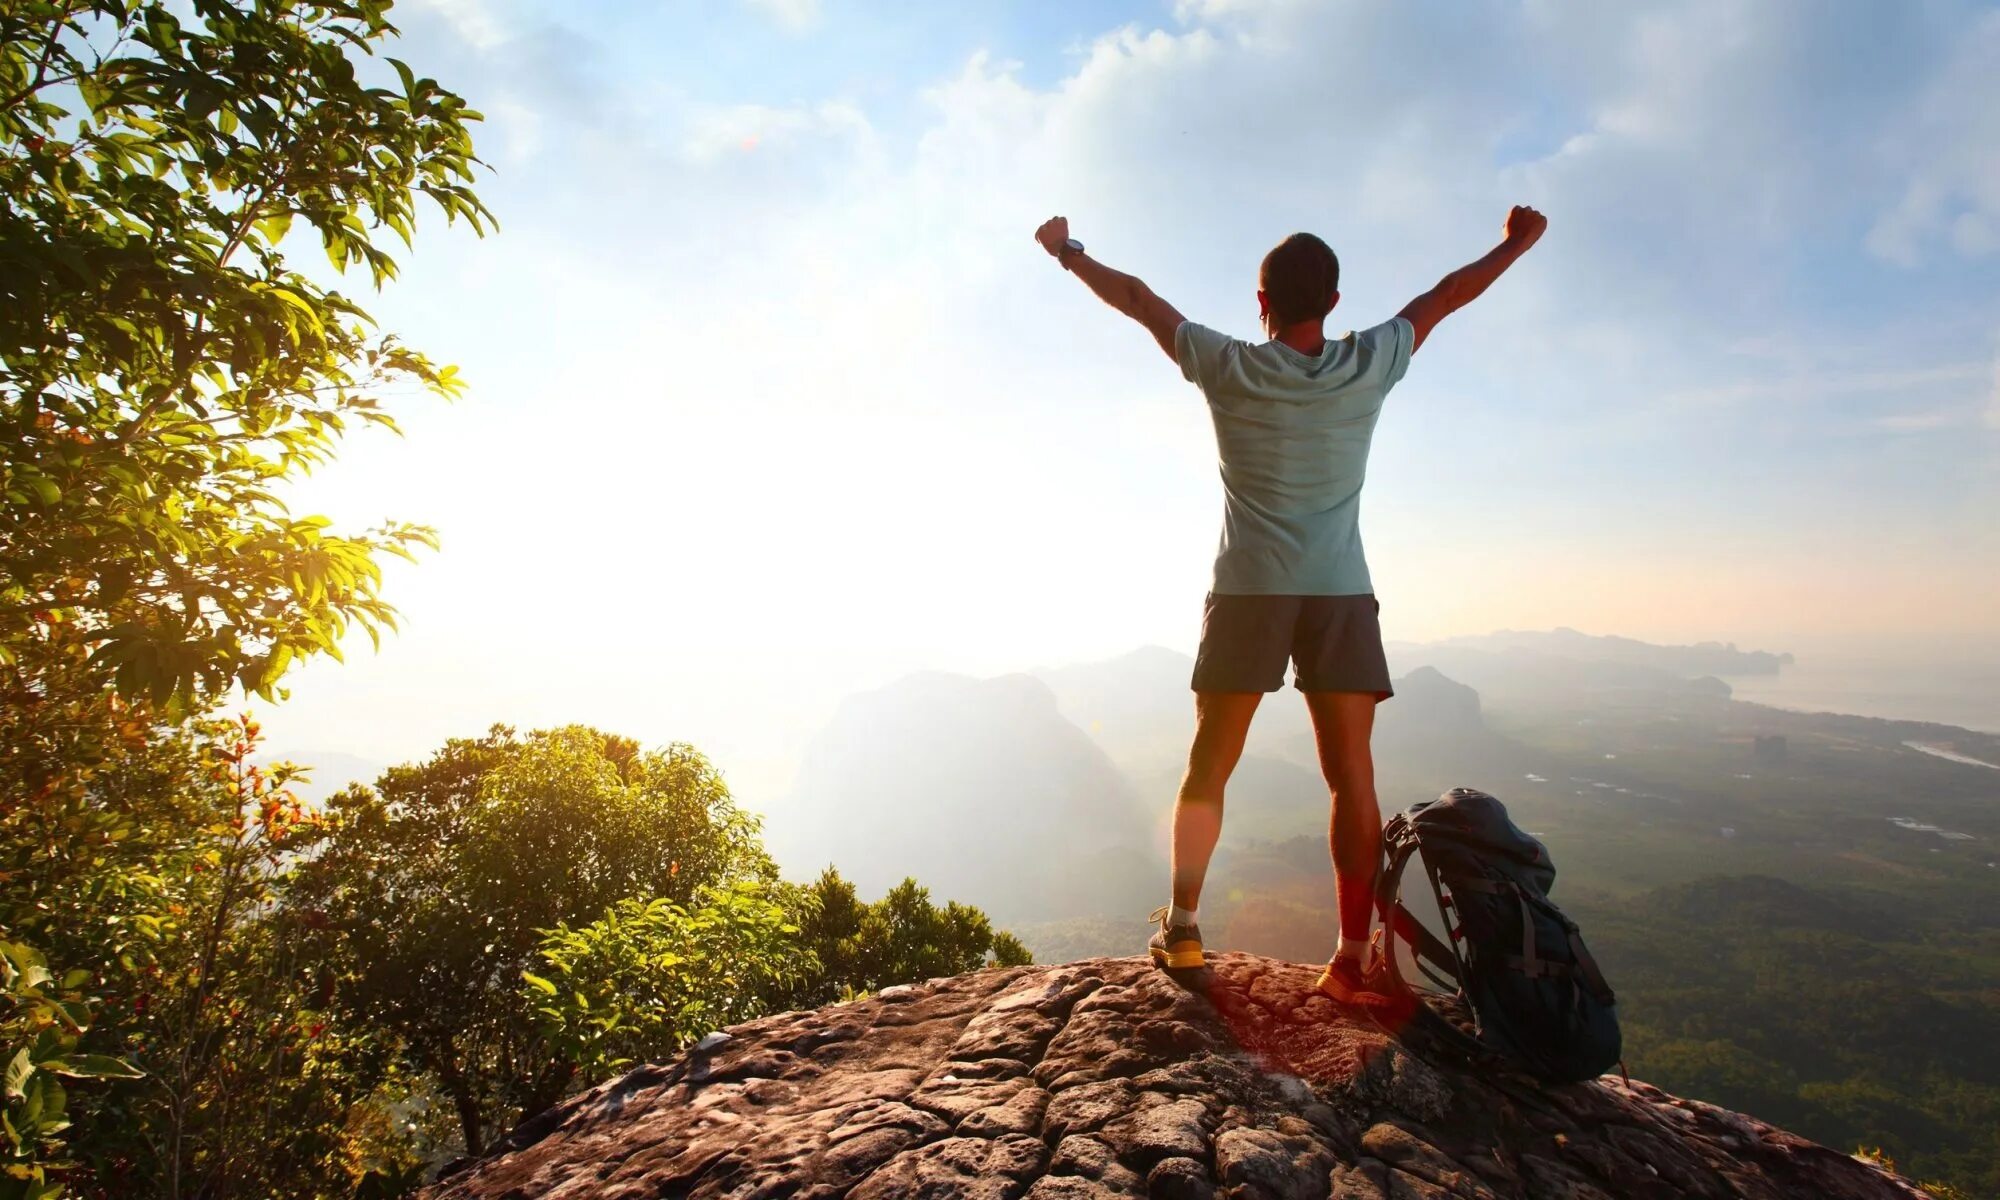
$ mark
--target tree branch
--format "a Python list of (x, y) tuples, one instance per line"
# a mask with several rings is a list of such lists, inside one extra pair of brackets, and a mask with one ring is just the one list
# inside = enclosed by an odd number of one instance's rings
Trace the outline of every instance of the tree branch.
[(47, 72), (53, 60), (61, 32), (67, 27), (72, 15), (70, 10), (66, 9), (58, 13), (51, 26), (32, 80), (28, 87), (0, 102), (0, 109), (10, 109), (44, 87), (71, 81), (79, 77), (80, 72), (52, 79), (48, 79)]

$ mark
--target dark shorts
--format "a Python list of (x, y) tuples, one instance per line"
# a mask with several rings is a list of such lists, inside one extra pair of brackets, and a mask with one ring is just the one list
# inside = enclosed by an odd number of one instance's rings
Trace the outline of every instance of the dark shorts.
[(1273, 692), (1282, 688), (1287, 660), (1296, 664), (1295, 685), (1304, 692), (1369, 692), (1381, 700), (1393, 695), (1378, 619), (1379, 603), (1373, 595), (1242, 595), (1210, 593), (1205, 604), (1202, 636), (1192, 681), (1194, 691)]

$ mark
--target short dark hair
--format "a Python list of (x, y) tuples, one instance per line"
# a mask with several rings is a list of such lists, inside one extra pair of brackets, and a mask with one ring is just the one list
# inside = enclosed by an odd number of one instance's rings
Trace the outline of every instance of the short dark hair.
[(1286, 325), (1323, 318), (1331, 309), (1338, 288), (1339, 268), (1337, 256), (1323, 240), (1308, 233), (1294, 233), (1282, 241), (1265, 256), (1260, 269), (1259, 290), (1264, 293), (1272, 316), (1278, 323)]

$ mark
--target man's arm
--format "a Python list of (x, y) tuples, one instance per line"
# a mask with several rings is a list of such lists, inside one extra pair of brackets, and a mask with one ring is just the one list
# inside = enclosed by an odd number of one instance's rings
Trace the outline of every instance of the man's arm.
[(1054, 217), (1042, 225), (1035, 233), (1036, 241), (1102, 300), (1142, 325), (1150, 332), (1169, 358), (1179, 362), (1175, 344), (1176, 331), (1184, 319), (1176, 309), (1153, 292), (1142, 280), (1099, 263), (1080, 250), (1068, 249), (1069, 232), (1066, 217)]
[(1450, 273), (1431, 289), (1408, 303), (1398, 315), (1410, 321), (1414, 330), (1413, 352), (1422, 345), (1431, 329), (1446, 317), (1479, 296), (1538, 240), (1547, 225), (1547, 218), (1533, 208), (1516, 205), (1507, 218), (1502, 242), (1479, 259)]

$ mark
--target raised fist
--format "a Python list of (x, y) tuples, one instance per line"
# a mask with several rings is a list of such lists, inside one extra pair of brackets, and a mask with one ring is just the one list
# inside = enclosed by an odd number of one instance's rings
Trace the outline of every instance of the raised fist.
[(1535, 208), (1517, 204), (1510, 212), (1505, 222), (1504, 235), (1508, 241), (1520, 244), (1524, 249), (1533, 244), (1547, 228), (1547, 218)]
[(1035, 232), (1035, 239), (1049, 254), (1059, 256), (1064, 244), (1070, 236), (1066, 217), (1056, 216), (1043, 223)]

